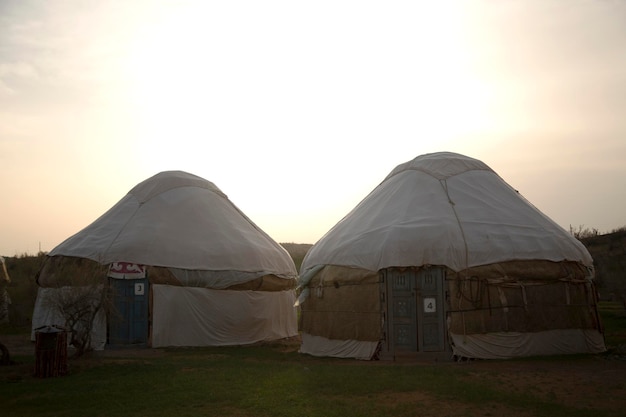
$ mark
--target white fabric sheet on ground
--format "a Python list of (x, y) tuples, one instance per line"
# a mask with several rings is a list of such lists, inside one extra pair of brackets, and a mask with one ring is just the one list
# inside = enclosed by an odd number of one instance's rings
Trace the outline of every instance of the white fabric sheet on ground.
[(275, 292), (215, 290), (206, 288), (178, 287), (163, 285), (153, 285), (153, 314), (152, 347), (181, 346), (218, 346), (251, 344), (256, 342), (276, 340), (297, 335), (297, 314), (294, 306), (295, 294), (294, 290)]
[(526, 333), (508, 332), (468, 335), (450, 334), (453, 350), (453, 354), (461, 357), (487, 359), (506, 359), (514, 357), (585, 353), (600, 353), (606, 351), (603, 335), (596, 330), (588, 329), (560, 329), (533, 333)]
[(302, 343), (300, 349), (300, 353), (323, 357), (356, 358), (354, 359), (370, 360), (376, 351), (379, 342), (351, 340), (334, 340), (319, 336), (312, 335), (305, 333), (301, 333)]
[[(65, 293), (73, 291), (80, 291), (80, 287), (43, 288), (39, 287), (33, 312), (32, 322), (31, 337), (32, 342), (36, 340), (36, 329), (45, 326), (57, 326), (65, 328), (66, 324), (64, 319), (59, 311), (54, 306), (54, 300), (58, 297), (60, 293)], [(101, 311), (96, 314), (92, 328), (91, 335), (91, 347), (95, 350), (103, 350), (106, 343), (107, 331), (106, 318), (103, 312)], [(70, 337), (68, 337), (68, 344), (70, 341)]]

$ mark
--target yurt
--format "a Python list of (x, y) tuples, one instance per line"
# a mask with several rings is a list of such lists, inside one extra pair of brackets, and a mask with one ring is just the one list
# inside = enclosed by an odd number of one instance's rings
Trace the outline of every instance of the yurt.
[(107, 307), (96, 312), (91, 337), (92, 348), (99, 349), (109, 345), (144, 345), (153, 347), (242, 345), (291, 337), (298, 334), (295, 291), (297, 272), (289, 254), (235, 206), (219, 188), (210, 181), (182, 171), (169, 171), (160, 173), (138, 184), (114, 206), (91, 224), (54, 248), (48, 255), (37, 279), (40, 287), (33, 317), (33, 333), (42, 326), (59, 326), (67, 329), (68, 314), (60, 314), (61, 308), (57, 308), (70, 293), (75, 295), (95, 287), (100, 295), (92, 296), (94, 306), (103, 307), (99, 300), (107, 299)]
[(427, 358), (456, 359), (467, 358), (500, 359), (525, 356), (601, 352), (606, 349), (598, 312), (592, 257), (582, 244), (531, 204), (483, 162), (460, 154), (443, 152), (423, 155), (399, 165), (368, 195), (311, 248), (302, 263), (299, 281), (302, 343), (300, 351), (311, 355), (366, 359)]

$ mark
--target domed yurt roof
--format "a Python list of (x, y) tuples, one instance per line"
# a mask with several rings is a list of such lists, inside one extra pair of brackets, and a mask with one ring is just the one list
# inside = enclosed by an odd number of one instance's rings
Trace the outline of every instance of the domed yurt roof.
[(237, 208), (215, 184), (200, 177), (181, 171), (166, 171), (155, 175), (138, 184), (114, 206), (92, 223), (54, 248), (48, 256), (63, 256), (89, 259), (105, 265), (117, 262), (124, 262), (182, 270), (221, 272), (219, 286), (223, 287), (261, 276), (270, 275), (295, 280), (297, 273), (292, 260), (287, 251), (270, 237)]
[(320, 265), (340, 265), (376, 271), (390, 267), (440, 265), (458, 271), (473, 267), (503, 262), (524, 260), (573, 261), (592, 267), (592, 258), (581, 243), (530, 203), (488, 166), (479, 160), (452, 152), (441, 152), (419, 156), (394, 168), (382, 182), (312, 247), (303, 262), (301, 273)]

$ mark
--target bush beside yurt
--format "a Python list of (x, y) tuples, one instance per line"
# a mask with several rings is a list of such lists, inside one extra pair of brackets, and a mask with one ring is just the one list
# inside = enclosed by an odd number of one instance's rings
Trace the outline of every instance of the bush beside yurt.
[(459, 154), (445, 152), (423, 155), (398, 166), (363, 200), (312, 247), (303, 261), (299, 277), (302, 341), (301, 352), (315, 355), (366, 359), (408, 357), (506, 358), (535, 355), (603, 352), (605, 348), (597, 307), (592, 258), (582, 244), (526, 200), (483, 162)]

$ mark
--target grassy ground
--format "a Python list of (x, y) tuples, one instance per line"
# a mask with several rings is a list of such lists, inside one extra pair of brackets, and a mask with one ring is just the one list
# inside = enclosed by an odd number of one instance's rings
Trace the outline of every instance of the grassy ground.
[[(297, 341), (246, 347), (122, 350), (112, 350), (69, 362), (69, 375), (53, 378), (40, 379), (33, 376), (34, 354), (13, 355), (18, 364), (0, 368), (0, 408), (2, 416), (201, 416), (402, 416), (621, 416), (626, 408), (626, 356), (621, 350), (626, 344), (626, 311), (616, 303), (602, 303), (601, 310), (610, 350), (606, 354), (535, 358), (504, 361), (474, 361), (462, 363), (374, 362), (320, 358), (299, 354)], [(27, 338), (17, 332), (11, 336), (5, 331), (0, 336)]]
[(626, 349), (626, 311), (623, 304), (619, 302), (600, 302), (599, 309), (605, 330), (605, 342), (608, 348), (617, 348), (623, 345)]
[[(257, 347), (165, 350), (138, 356), (129, 352), (71, 362), (69, 375), (41, 380), (19, 372), (19, 367), (32, 367), (32, 358), (19, 358), (24, 362), (15, 369), (0, 369), (2, 416), (196, 416), (200, 415), (233, 416), (452, 416), (589, 416), (618, 416), (623, 412), (626, 383), (624, 362), (615, 370), (610, 360), (585, 357), (557, 358), (553, 360), (457, 363), (391, 363), (322, 359), (301, 355), (282, 344)], [(603, 386), (590, 386), (592, 373), (605, 375), (599, 383), (611, 374), (612, 382)], [(579, 377), (586, 377), (566, 391), (561, 387)]]

